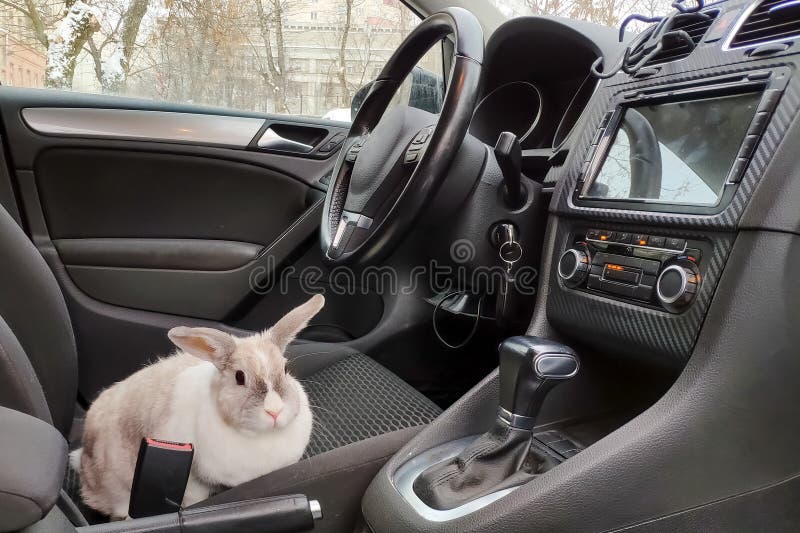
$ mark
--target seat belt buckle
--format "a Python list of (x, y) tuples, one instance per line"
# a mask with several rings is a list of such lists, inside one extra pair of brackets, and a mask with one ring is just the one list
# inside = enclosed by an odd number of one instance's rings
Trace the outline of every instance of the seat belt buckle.
[(176, 512), (180, 509), (191, 468), (193, 456), (193, 447), (191, 443), (178, 443), (143, 437), (140, 446), (133, 479), (129, 504), (129, 517), (138, 518)]

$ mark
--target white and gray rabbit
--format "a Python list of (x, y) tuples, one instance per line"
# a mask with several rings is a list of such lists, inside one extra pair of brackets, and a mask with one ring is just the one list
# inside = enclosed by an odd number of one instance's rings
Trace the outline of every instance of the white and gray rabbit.
[(74, 452), (72, 459), (80, 465), (81, 495), (87, 505), (115, 519), (127, 518), (132, 481), (140, 441), (145, 437), (193, 444), (195, 451), (190, 477), (182, 504), (187, 506), (207, 498), (213, 486), (234, 486), (296, 462), (300, 459), (308, 443), (312, 428), (312, 416), (307, 397), (301, 385), (286, 369), (285, 348), (324, 305), (324, 297), (317, 294), (305, 303), (289, 312), (269, 330), (241, 339), (211, 328), (175, 327), (167, 335), (179, 349), (176, 353), (142, 369), (101, 393), (86, 415), (82, 449)]

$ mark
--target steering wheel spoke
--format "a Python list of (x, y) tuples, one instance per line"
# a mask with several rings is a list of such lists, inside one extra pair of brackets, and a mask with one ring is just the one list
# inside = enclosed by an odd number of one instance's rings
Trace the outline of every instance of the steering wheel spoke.
[(368, 234), (373, 223), (373, 219), (364, 215), (347, 211), (343, 211), (331, 244), (326, 252), (326, 256), (330, 259), (336, 259), (340, 257), (350, 249), (352, 245), (364, 240)]

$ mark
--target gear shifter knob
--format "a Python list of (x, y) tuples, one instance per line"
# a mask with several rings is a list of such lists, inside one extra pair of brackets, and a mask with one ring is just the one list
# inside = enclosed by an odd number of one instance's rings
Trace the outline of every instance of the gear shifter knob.
[(498, 416), (513, 427), (528, 430), (533, 429), (539, 411), (546, 396), (554, 386), (576, 375), (579, 369), (579, 360), (574, 350), (563, 344), (539, 337), (529, 336), (515, 336), (503, 341), (499, 348), (500, 407)]

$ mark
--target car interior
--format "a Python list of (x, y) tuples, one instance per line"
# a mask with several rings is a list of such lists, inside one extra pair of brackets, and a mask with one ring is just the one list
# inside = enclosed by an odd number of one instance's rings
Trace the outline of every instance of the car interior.
[[(107, 533), (285, 532), (796, 531), (800, 528), (800, 367), (799, 288), (790, 278), (800, 265), (800, 77), (800, 2), (788, 0), (675, 1), (663, 17), (629, 16), (619, 28), (545, 14), (505, 19), (489, 2), (418, 0), (408, 4), (422, 19), (353, 102), (353, 122), (63, 91), (0, 87), (0, 531)], [(288, 368), (306, 389), (315, 423), (301, 461), (239, 485), (220, 487), (208, 499), (184, 508), (160, 495), (159, 472), (150, 496), (171, 505), (168, 512), (113, 522), (81, 502), (79, 475), (67, 455), (80, 446), (85, 412), (103, 390), (174, 350), (166, 334), (174, 326), (212, 327), (242, 337), (263, 330), (315, 293), (325, 294), (325, 307), (287, 349)], [(416, 66), (429, 50), (441, 51), (445, 75), (441, 80)], [(430, 87), (445, 86), (439, 99)]]

